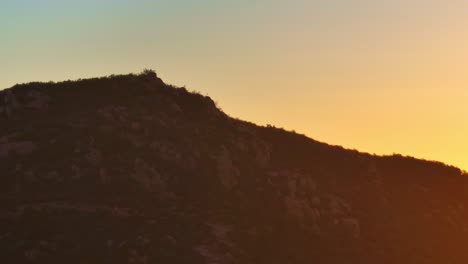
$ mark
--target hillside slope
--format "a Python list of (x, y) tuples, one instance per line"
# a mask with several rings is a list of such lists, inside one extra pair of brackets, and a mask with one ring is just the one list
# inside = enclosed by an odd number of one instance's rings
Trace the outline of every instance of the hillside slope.
[(398, 156), (379, 157), (317, 142), (304, 136), (271, 127), (260, 127), (250, 123), (231, 118), (218, 109), (210, 98), (165, 84), (154, 72), (147, 71), (139, 75), (126, 75), (56, 83), (33, 83), (15, 86), (0, 92), (0, 257), (2, 263), (337, 263), (468, 263), (468, 206), (467, 177), (459, 169), (439, 163)]

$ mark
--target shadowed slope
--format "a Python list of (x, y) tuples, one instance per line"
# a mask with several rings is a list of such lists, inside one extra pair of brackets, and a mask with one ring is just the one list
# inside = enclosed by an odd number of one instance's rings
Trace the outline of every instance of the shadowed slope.
[(0, 258), (7, 263), (33, 262), (38, 263), (371, 263), (466, 263), (468, 256), (463, 247), (468, 243), (467, 211), (466, 206), (468, 182), (460, 170), (440, 163), (399, 156), (379, 157), (317, 142), (304, 136), (271, 127), (262, 127), (232, 118), (220, 111), (209, 97), (167, 85), (150, 70), (138, 75), (126, 75), (56, 83), (34, 83), (19, 85), (0, 92), (0, 203)]

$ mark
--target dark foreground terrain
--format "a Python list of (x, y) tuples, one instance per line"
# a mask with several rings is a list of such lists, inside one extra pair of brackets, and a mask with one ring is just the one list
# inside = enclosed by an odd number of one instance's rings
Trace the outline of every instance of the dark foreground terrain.
[(269, 264), (308, 263), (432, 263), (437, 264), (468, 263), (468, 179), (459, 169), (441, 164), (397, 155), (380, 157), (321, 143), (301, 135), (272, 127), (260, 127), (250, 123), (231, 118), (218, 109), (210, 98), (165, 84), (151, 70), (139, 75), (129, 75), (56, 83), (34, 83), (19, 85), (0, 92), (0, 263), (219, 263), (262, 263)]

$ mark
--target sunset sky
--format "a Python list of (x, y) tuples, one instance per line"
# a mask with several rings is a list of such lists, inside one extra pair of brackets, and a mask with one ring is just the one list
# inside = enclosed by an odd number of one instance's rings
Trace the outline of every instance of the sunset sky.
[(435, 1), (427, 0), (239, 0), (233, 1), (209, 0), (153, 0), (82, 0), (78, 1), (56, 0), (0, 0), (0, 90), (22, 82), (74, 79), (121, 73), (138, 72), (145, 68), (155, 69), (166, 82), (208, 94), (230, 115), (260, 124), (270, 124), (303, 133), (318, 140), (376, 154), (400, 153), (426, 159), (437, 160), (468, 169), (468, 0)]

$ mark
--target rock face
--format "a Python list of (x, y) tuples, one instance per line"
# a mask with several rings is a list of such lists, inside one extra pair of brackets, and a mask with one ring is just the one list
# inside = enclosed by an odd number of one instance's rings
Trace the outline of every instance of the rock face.
[(3, 96), (3, 101), (4, 101), (2, 109), (5, 115), (8, 119), (12, 118), (14, 110), (17, 108), (18, 108), (19, 105), (15, 96), (11, 90), (6, 90)]
[(48, 96), (43, 94), (36, 90), (30, 90), (25, 94), (23, 94), (21, 100), (16, 95), (11, 89), (7, 89), (0, 98), (0, 116), (2, 115), (8, 119), (10, 119), (14, 117), (15, 112), (22, 110), (24, 108), (28, 108), (32, 109), (41, 110), (47, 108), (49, 100)]
[(452, 263), (467, 263), (468, 223), (468, 178), (459, 169), (440, 164), (397, 155), (379, 157), (317, 142), (304, 136), (271, 127), (262, 127), (232, 118), (221, 112), (210, 98), (165, 84), (151, 70), (139, 75), (127, 75), (58, 83), (34, 83), (16, 86), (0, 92), (0, 263), (278, 263), (422, 263), (429, 264)]
[(35, 144), (31, 142), (25, 141), (21, 142), (11, 142), (0, 144), (0, 156), (1, 158), (5, 158), (9, 156), (24, 156), (32, 153), (36, 148)]
[(238, 169), (233, 165), (229, 151), (223, 145), (221, 153), (216, 156), (218, 175), (219, 179), (221, 183), (226, 189), (230, 190), (234, 188), (238, 184), (238, 180), (240, 173)]

